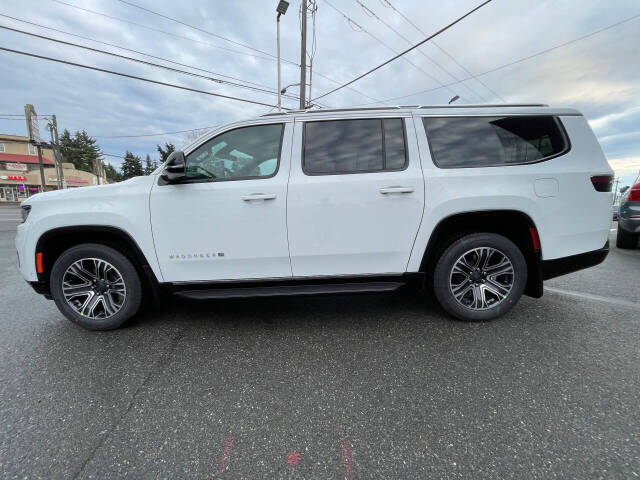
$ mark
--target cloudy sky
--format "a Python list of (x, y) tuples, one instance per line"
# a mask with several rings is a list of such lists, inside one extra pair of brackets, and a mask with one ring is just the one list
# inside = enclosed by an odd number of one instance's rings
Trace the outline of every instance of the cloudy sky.
[[(633, 181), (640, 168), (640, 3), (636, 0), (495, 0), (438, 37), (436, 46), (431, 43), (352, 85), (319, 101), (331, 107), (367, 104), (377, 101), (393, 104), (441, 104), (458, 94), (460, 103), (505, 102), (539, 102), (577, 107), (587, 116), (623, 186)], [(275, 42), (275, 0), (130, 0), (126, 1), (196, 27), (192, 28), (117, 0), (20, 0), (2, 0), (0, 7), (0, 25), (138, 58), (211, 77), (217, 74), (230, 81), (275, 90), (276, 83)], [(156, 156), (155, 145), (164, 141), (182, 145), (193, 135), (187, 132), (148, 136), (139, 136), (207, 127), (266, 113), (271, 108), (190, 92), (1, 51), (0, 114), (19, 114), (29, 102), (42, 114), (56, 114), (60, 129), (83, 129), (96, 138), (104, 152), (122, 155), (127, 149), (139, 154)], [(380, 0), (317, 0), (313, 96), (323, 93), (365, 71), (430, 34), (478, 4), (480, 0), (389, 0), (396, 10)], [(0, 46), (199, 89), (274, 104), (275, 95), (164, 70), (1, 29)], [(281, 22), (283, 65), (283, 84), (298, 82), (300, 49), (299, 0), (294, 0)], [(0, 133), (25, 134), (24, 121), (0, 119)], [(181, 66), (118, 48), (122, 47), (187, 65)], [(487, 71), (476, 79), (437, 88)], [(559, 45), (563, 46), (525, 60), (518, 61)], [(297, 100), (285, 99), (285, 106), (296, 107)], [(116, 166), (118, 157), (107, 157)], [(586, 36), (615, 24), (619, 24), (590, 36)]]

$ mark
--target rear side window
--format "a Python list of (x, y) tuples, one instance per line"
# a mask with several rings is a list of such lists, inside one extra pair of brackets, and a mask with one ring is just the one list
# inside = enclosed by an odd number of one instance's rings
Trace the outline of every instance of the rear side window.
[(509, 116), (507, 117), (423, 117), (423, 121), (431, 149), (434, 162), (439, 168), (456, 168), (479, 167), (525, 164), (544, 160), (566, 152), (569, 146), (565, 133), (558, 119), (551, 116)]
[(391, 119), (363, 119), (328, 121), (305, 122), (304, 131), (303, 170), (307, 175), (322, 175), (375, 172), (404, 169), (407, 163), (404, 124), (401, 118)]

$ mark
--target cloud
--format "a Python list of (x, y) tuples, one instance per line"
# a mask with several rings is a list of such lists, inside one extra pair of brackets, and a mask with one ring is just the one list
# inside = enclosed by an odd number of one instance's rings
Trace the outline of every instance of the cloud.
[[(159, 29), (162, 33), (44, 0), (35, 1), (37, 8), (25, 10), (23, 0), (3, 0), (3, 13), (215, 72), (276, 88), (276, 62), (270, 57), (237, 44), (244, 44), (275, 54), (275, 2), (240, 0), (225, 3), (200, 0), (177, 2), (169, 0), (138, 0), (138, 4), (232, 40), (235, 44), (117, 2), (91, 0), (70, 2), (131, 22)], [(509, 102), (539, 102), (570, 105), (580, 109), (589, 120), (611, 162), (636, 159), (639, 154), (640, 94), (640, 64), (637, 60), (640, 20), (635, 20), (586, 39), (481, 77), (483, 84), (473, 79), (456, 86), (410, 97), (400, 103), (443, 104), (457, 93), (463, 98), (458, 102), (500, 101), (492, 90)], [(329, 106), (347, 106), (388, 98), (427, 89), (468, 76), (467, 70), (477, 74), (575, 38), (636, 14), (638, 3), (630, 0), (612, 0), (605, 6), (578, 0), (550, 1), (515, 0), (491, 3), (437, 38), (440, 49), (430, 43), (406, 57), (428, 74), (399, 59), (351, 86), (357, 91), (345, 88), (323, 99)], [(92, 136), (130, 135), (190, 129), (258, 116), (269, 109), (235, 102), (2, 52), (3, 71), (0, 94), (5, 113), (21, 113), (25, 103), (33, 103), (39, 112), (56, 114), (61, 129), (86, 130)], [(361, 31), (320, 0), (316, 17), (317, 52), (314, 59), (313, 96), (346, 82), (425, 36), (380, 1), (362, 0), (371, 10), (408, 40), (403, 39), (375, 18), (368, 16), (356, 2), (331, 1), (369, 33)], [(0, 30), (0, 45), (209, 91), (275, 103), (275, 96), (222, 85)], [(399, 0), (392, 3), (426, 34), (432, 33), (477, 4), (473, 0), (439, 3), (437, 9), (425, 8), (422, 1)], [(173, 134), (165, 136), (123, 139), (98, 138), (103, 151), (122, 155), (128, 149), (141, 156), (156, 156), (155, 145), (166, 141), (182, 144), (189, 134)], [(281, 21), (282, 57), (297, 63), (300, 55), (299, 2), (293, 2)], [(126, 55), (139, 55), (5, 19), (7, 25)], [(294, 65), (282, 63), (282, 84), (299, 82), (299, 69)], [(23, 122), (0, 120), (0, 132), (23, 133)], [(286, 104), (295, 108), (296, 101), (286, 100)]]

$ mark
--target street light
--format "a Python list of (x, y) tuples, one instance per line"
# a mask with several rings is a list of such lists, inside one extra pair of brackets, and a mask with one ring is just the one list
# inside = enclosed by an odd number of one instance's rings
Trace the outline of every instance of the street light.
[(450, 99), (448, 103), (449, 104), (451, 104), (460, 99), (459, 95), (456, 95)]
[(278, 107), (278, 111), (281, 111), (281, 78), (280, 55), (280, 16), (286, 14), (289, 4), (290, 3), (284, 0), (280, 0), (276, 9), (277, 13), (277, 77), (278, 77), (277, 81), (278, 97), (277, 103)]

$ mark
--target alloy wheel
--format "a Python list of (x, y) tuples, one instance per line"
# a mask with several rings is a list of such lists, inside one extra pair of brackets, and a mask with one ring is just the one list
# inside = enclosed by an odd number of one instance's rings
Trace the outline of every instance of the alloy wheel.
[(65, 300), (70, 307), (81, 316), (91, 319), (105, 319), (113, 316), (123, 307), (126, 297), (126, 286), (121, 274), (110, 262), (97, 258), (83, 258), (72, 263), (66, 270), (62, 278), (62, 291)]
[(479, 247), (467, 251), (454, 263), (449, 276), (449, 289), (457, 302), (467, 308), (474, 310), (487, 310), (499, 304), (507, 298), (514, 284), (514, 269), (512, 263), (504, 253), (497, 249), (489, 247)]

